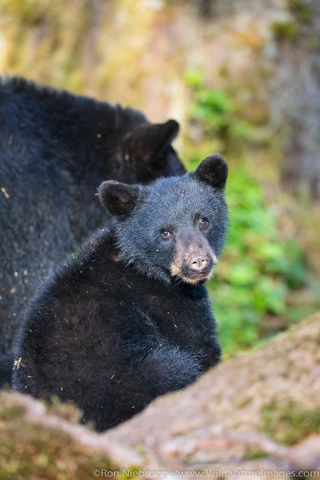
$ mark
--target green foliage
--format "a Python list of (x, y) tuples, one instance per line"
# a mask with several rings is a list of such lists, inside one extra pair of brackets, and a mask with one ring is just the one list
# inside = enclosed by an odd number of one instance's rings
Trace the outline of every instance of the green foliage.
[(274, 401), (263, 407), (262, 412), (263, 426), (262, 431), (279, 442), (288, 445), (293, 445), (297, 443), (313, 433), (319, 433), (320, 429), (320, 407), (310, 410), (305, 410), (301, 408), (301, 406), (294, 402), (287, 402), (289, 403), (279, 405), (278, 403)]
[(266, 337), (276, 333), (298, 319), (314, 311), (315, 306), (312, 302), (305, 307), (290, 306), (290, 298), (302, 289), (311, 288), (312, 280), (307, 268), (302, 252), (295, 240), (282, 240), (277, 222), (277, 213), (273, 207), (267, 205), (264, 199), (263, 190), (249, 172), (248, 168), (241, 164), (238, 159), (234, 163), (235, 149), (230, 145), (236, 142), (237, 121), (233, 104), (225, 91), (216, 88), (211, 90), (203, 87), (203, 79), (199, 73), (192, 72), (187, 75), (187, 81), (193, 90), (195, 102), (190, 113), (191, 121), (198, 121), (204, 130), (204, 137), (196, 152), (189, 146), (189, 165), (192, 169), (202, 158), (202, 144), (208, 146), (207, 140), (211, 131), (215, 130), (219, 135), (228, 130), (228, 135), (224, 137), (225, 148), (228, 152), (230, 171), (226, 194), (230, 212), (230, 223), (225, 250), (214, 279), (208, 282), (209, 293), (218, 322), (223, 352), (228, 355), (254, 346)]
[(187, 83), (192, 89), (194, 99), (194, 103), (191, 105), (189, 114), (191, 121), (197, 122), (201, 127), (205, 135), (218, 135), (223, 144), (223, 151), (230, 147), (235, 148), (236, 142), (238, 146), (240, 141), (248, 138), (251, 130), (250, 126), (247, 122), (236, 120), (237, 113), (235, 104), (222, 88), (207, 88), (200, 72), (196, 71), (189, 71), (185, 77)]
[(227, 198), (230, 210), (230, 226), (224, 256), (217, 273), (217, 279), (210, 282), (209, 289), (216, 314), (219, 320), (221, 339), (225, 353), (230, 354), (239, 349), (253, 346), (261, 338), (259, 326), (270, 316), (286, 315), (287, 295), (290, 290), (302, 287), (305, 282), (306, 272), (301, 251), (293, 241), (288, 242), (282, 241), (278, 238), (275, 212), (264, 204), (262, 191), (246, 171), (238, 169), (230, 174), (227, 191)]
[[(277, 216), (275, 211), (265, 204), (262, 189), (251, 176), (246, 168), (238, 167), (230, 172), (226, 194), (230, 212), (230, 220), (225, 250), (215, 276), (208, 284), (209, 293), (218, 322), (223, 350), (226, 355), (254, 346), (264, 338), (260, 328), (274, 317), (283, 317), (285, 326), (297, 319), (297, 310), (288, 308), (290, 295), (311, 283), (302, 252), (294, 240), (287, 241), (281, 240), (277, 226)], [(191, 162), (194, 166), (201, 160), (194, 155)]]
[(272, 32), (277, 39), (285, 39), (294, 40), (292, 39), (298, 38), (297, 37), (299, 33), (299, 27), (296, 22), (290, 21), (286, 21), (284, 22), (274, 22), (271, 26), (271, 28)]

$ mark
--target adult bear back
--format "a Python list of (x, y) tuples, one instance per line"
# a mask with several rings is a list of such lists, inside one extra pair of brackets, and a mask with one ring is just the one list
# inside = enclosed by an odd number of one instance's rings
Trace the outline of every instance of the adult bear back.
[(150, 124), (142, 113), (135, 110), (50, 88), (39, 86), (22, 78), (1, 78), (0, 83), (0, 355), (9, 351), (24, 308), (34, 293), (36, 287), (66, 255), (76, 251), (83, 240), (102, 224), (102, 210), (97, 207), (95, 196), (96, 186), (108, 178), (129, 183), (139, 182), (146, 183), (158, 177), (183, 174), (185, 170), (171, 145), (178, 132), (178, 124), (173, 120), (160, 124)]
[(202, 373), (220, 361), (220, 351), (215, 322), (203, 283), (210, 278), (223, 247), (227, 225), (227, 208), (224, 198), (224, 189), (227, 176), (227, 165), (221, 156), (215, 155), (202, 161), (196, 171), (183, 176), (157, 180), (149, 186), (130, 185), (112, 181), (103, 182), (98, 190), (100, 201), (115, 219), (115, 223), (99, 232), (86, 244), (78, 258), (65, 264), (44, 284), (31, 304), (20, 334), (16, 352), (16, 367), (13, 374), (13, 386), (15, 390), (50, 399), (52, 395), (75, 402), (83, 412), (83, 422), (94, 421), (98, 430), (109, 428), (127, 419), (142, 409), (157, 396), (183, 387), (191, 383)]

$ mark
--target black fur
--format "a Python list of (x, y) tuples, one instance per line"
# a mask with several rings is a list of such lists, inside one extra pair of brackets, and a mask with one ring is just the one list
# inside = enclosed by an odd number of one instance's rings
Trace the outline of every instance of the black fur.
[(163, 124), (150, 124), (142, 113), (128, 108), (124, 109), (118, 105), (112, 106), (107, 103), (36, 85), (21, 78), (0, 79), (0, 338), (0, 355), (8, 351), (12, 345), (13, 337), (21, 319), (21, 314), (40, 280), (44, 279), (57, 263), (63, 260), (67, 254), (75, 251), (87, 236), (102, 224), (103, 214), (94, 196), (98, 184), (105, 179), (111, 178), (129, 183), (139, 182), (146, 183), (160, 176), (179, 175), (185, 171), (170, 143), (178, 132), (178, 125), (173, 119)]
[[(46, 398), (54, 394), (65, 400), (73, 400), (84, 412), (83, 421), (94, 420), (97, 430), (103, 430), (127, 419), (143, 408), (158, 395), (181, 388), (195, 380), (200, 374), (220, 361), (220, 348), (217, 338), (215, 323), (201, 276), (196, 284), (190, 285), (184, 281), (184, 274), (170, 275), (171, 264), (183, 253), (176, 246), (184, 241), (197, 250), (200, 240), (218, 256), (222, 249), (227, 222), (227, 211), (221, 182), (218, 188), (210, 186), (201, 175), (187, 174), (183, 176), (157, 180), (150, 186), (132, 186), (105, 181), (99, 188), (100, 201), (119, 218), (110, 228), (103, 229), (84, 246), (83, 252), (75, 261), (68, 261), (44, 286), (32, 303), (22, 329), (16, 353), (16, 361), (21, 366), (13, 371), (13, 386), (15, 390)], [(198, 217), (207, 217), (209, 226), (204, 232), (199, 229)], [(212, 158), (209, 165), (213, 178), (221, 162)], [(162, 238), (161, 231), (170, 226), (173, 232), (170, 240)]]
[(14, 353), (12, 352), (8, 352), (8, 353), (1, 356), (0, 363), (0, 376), (1, 386), (8, 387), (10, 386), (14, 362)]

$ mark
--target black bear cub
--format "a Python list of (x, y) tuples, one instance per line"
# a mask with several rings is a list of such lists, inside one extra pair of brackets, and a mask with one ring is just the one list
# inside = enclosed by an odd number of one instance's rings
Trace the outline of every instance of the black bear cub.
[(62, 266), (37, 295), (29, 308), (17, 346), (13, 385), (15, 390), (46, 398), (56, 395), (63, 400), (72, 400), (82, 409), (84, 422), (93, 420), (99, 432), (127, 419), (142, 409), (157, 396), (183, 387), (191, 383), (202, 373), (219, 362), (221, 353), (217, 337), (215, 322), (203, 283), (210, 277), (223, 247), (227, 222), (227, 208), (224, 197), (224, 190), (227, 177), (227, 166), (222, 156), (214, 155), (203, 160), (195, 171), (180, 177), (171, 177), (160, 179), (147, 186), (125, 184), (113, 181), (103, 182), (97, 191), (102, 205), (116, 218), (112, 226), (101, 230), (86, 244), (81, 255), (73, 261)]

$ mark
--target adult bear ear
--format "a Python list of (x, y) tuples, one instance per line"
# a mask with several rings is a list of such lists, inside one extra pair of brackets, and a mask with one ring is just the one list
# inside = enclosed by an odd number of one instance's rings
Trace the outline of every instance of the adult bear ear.
[(145, 143), (146, 148), (151, 151), (155, 152), (171, 144), (178, 134), (179, 130), (179, 124), (175, 120), (171, 119), (166, 122), (159, 124), (152, 124), (145, 126), (144, 130), (141, 135), (144, 135)]
[(220, 190), (224, 190), (228, 174), (228, 168), (227, 164), (225, 160), (220, 154), (215, 154), (206, 158), (200, 163), (195, 171), (191, 174), (194, 178), (198, 180), (206, 183), (212, 187)]
[(135, 185), (130, 185), (111, 180), (109, 180), (101, 183), (98, 188), (97, 195), (103, 207), (120, 220), (124, 220), (130, 215), (137, 204), (139, 199), (141, 196), (140, 188)]
[(126, 142), (129, 147), (130, 153), (138, 158), (138, 157), (147, 162), (152, 161), (152, 159), (156, 159), (158, 154), (163, 150), (170, 145), (177, 135), (179, 131), (179, 124), (174, 120), (168, 120), (167, 122), (159, 124), (154, 124), (146, 123), (140, 126), (130, 134)]

